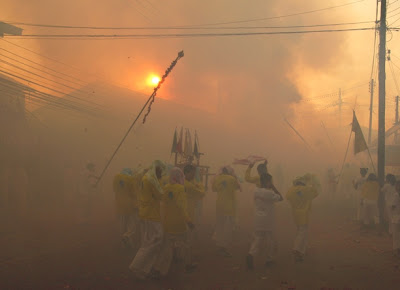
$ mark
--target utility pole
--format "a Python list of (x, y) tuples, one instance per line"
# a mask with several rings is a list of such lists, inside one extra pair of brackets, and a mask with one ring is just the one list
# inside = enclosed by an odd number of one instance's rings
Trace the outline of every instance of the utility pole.
[[(399, 121), (399, 96), (396, 96), (396, 100), (395, 117), (395, 125), (398, 125)], [(398, 131), (396, 131), (395, 134), (395, 140), (394, 138), (395, 144), (398, 144)]]
[(342, 102), (343, 104), (342, 100), (342, 96), (341, 87), (339, 90), (339, 96), (338, 94), (339, 100), (338, 99), (339, 113), (339, 127), (343, 126), (342, 125)]
[(368, 141), (368, 145), (372, 144), (371, 143), (371, 138), (372, 126), (373, 108), (373, 99), (374, 85), (374, 81), (375, 80), (371, 79), (370, 86), (370, 108), (369, 125)]
[[(379, 51), (379, 106), (378, 129), (378, 180), (381, 187), (384, 183), (385, 167), (385, 93), (385, 83), (386, 75), (385, 71), (386, 53), (386, 13), (387, 11), (386, 0), (381, 0), (381, 11), (379, 33), (380, 38)], [(383, 224), (383, 197), (380, 193), (379, 202), (379, 211), (380, 223)]]

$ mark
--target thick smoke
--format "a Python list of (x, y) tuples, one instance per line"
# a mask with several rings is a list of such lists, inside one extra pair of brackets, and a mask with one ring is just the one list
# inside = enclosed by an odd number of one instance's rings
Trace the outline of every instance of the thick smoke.
[[(311, 103), (304, 103), (302, 99), (326, 90), (326, 86), (336, 89), (338, 80), (337, 74), (344, 76), (358, 72), (353, 66), (356, 59), (349, 49), (353, 47), (349, 33), (322, 33), (307, 35), (271, 35), (228, 37), (116, 40), (20, 40), (19, 44), (39, 50), (43, 54), (56, 58), (90, 73), (102, 76), (107, 80), (146, 94), (152, 90), (144, 84), (149, 73), (157, 73), (161, 75), (179, 50), (183, 49), (186, 55), (161, 90), (160, 97), (173, 101), (177, 107), (183, 105), (204, 111), (204, 116), (212, 115), (219, 127), (202, 131), (204, 143), (219, 144), (220, 131), (230, 137), (229, 150), (224, 152), (222, 160), (229, 160), (233, 155), (255, 152), (268, 155), (274, 159), (304, 163), (320, 153), (325, 161), (330, 162), (343, 154), (344, 145), (335, 145), (334, 154), (326, 154), (332, 147), (320, 123), (323, 118), (329, 127), (335, 127), (336, 117), (329, 119)], [(215, 1), (207, 0), (196, 3), (181, 0), (144, 2), (124, 0), (112, 1), (56, 1), (44, 0), (38, 5), (33, 1), (19, 0), (6, 2), (6, 20), (20, 20), (26, 22), (90, 26), (162, 26), (166, 27), (229, 22), (285, 15), (343, 4), (339, 1), (325, 1), (321, 7), (321, 1), (309, 1), (305, 3), (297, 1)], [(358, 9), (354, 5), (313, 13), (261, 21), (235, 23), (228, 26), (283, 26), (344, 22), (352, 20), (349, 16)], [(117, 33), (217, 33), (221, 30), (174, 30), (149, 31), (125, 31), (57, 30), (56, 33)], [(313, 151), (309, 151), (307, 147), (285, 122), (284, 118), (291, 122), (309, 143)], [(53, 33), (51, 29), (25, 27), (24, 34)], [(201, 121), (194, 122), (176, 117), (176, 125), (192, 123), (196, 128)], [(345, 144), (345, 138), (339, 133), (336, 144)], [(170, 112), (157, 112), (164, 117), (170, 116)], [(217, 24), (200, 27), (223, 26), (227, 25)], [(118, 96), (113, 96), (113, 102), (118, 103)], [(173, 124), (171, 128), (161, 128), (172, 133)], [(361, 2), (363, 9), (370, 8)], [(232, 33), (238, 30), (224, 30)], [(43, 63), (47, 62), (43, 59), (39, 59)]]

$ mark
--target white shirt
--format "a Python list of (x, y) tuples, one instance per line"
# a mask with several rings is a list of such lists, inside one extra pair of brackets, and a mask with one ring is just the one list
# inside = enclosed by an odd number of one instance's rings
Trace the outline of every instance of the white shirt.
[(398, 194), (396, 191), (395, 186), (387, 183), (382, 187), (381, 191), (384, 195), (385, 202), (386, 206), (390, 206), (392, 204), (393, 198), (396, 198), (394, 197), (399, 195)]
[(390, 206), (392, 217), (392, 223), (399, 224), (400, 224), (400, 198), (399, 194), (397, 194), (392, 198)]
[(360, 191), (362, 186), (366, 181), (367, 178), (365, 177), (360, 176), (358, 177), (354, 180), (354, 185), (356, 190)]
[(270, 189), (262, 188), (257, 188), (254, 193), (255, 213), (255, 231), (272, 231), (274, 226), (274, 215), (275, 217), (274, 208), (274, 203), (280, 200), (280, 196)]

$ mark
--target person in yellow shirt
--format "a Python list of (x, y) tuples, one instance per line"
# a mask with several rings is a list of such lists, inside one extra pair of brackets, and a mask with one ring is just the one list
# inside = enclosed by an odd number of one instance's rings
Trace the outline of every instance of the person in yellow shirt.
[(254, 163), (249, 164), (249, 165), (245, 173), (245, 180), (246, 182), (256, 184), (256, 186), (260, 188), (261, 187), (260, 178), (261, 174), (266, 173), (268, 173), (267, 166), (267, 160), (263, 161), (265, 162), (259, 164), (257, 167), (257, 171), (258, 175), (257, 176), (253, 176), (251, 175), (251, 171), (254, 166)]
[(134, 175), (130, 168), (126, 168), (114, 177), (113, 188), (115, 196), (116, 213), (120, 224), (120, 231), (123, 245), (126, 247), (136, 248), (139, 244), (140, 239), (138, 209), (138, 202), (137, 197), (140, 188), (138, 185), (138, 177), (141, 176), (139, 172)]
[(230, 175), (228, 168), (223, 167), (220, 174), (215, 177), (212, 186), (212, 190), (217, 193), (216, 210), (216, 224), (214, 237), (220, 254), (231, 258), (231, 255), (228, 250), (233, 240), (233, 234), (235, 227), (235, 220), (236, 202), (235, 193), (240, 187), (239, 183), (233, 172)]
[(160, 183), (161, 178), (165, 169), (165, 165), (162, 161), (156, 160), (147, 172), (142, 179), (142, 189), (139, 195), (139, 214), (141, 226), (141, 246), (138, 251), (129, 268), (136, 276), (137, 278), (142, 279), (149, 277), (157, 278), (159, 273), (153, 269), (154, 265), (159, 257), (163, 239), (163, 229), (161, 221), (160, 206), (160, 202), (163, 197), (163, 190)]
[(169, 271), (175, 252), (175, 257), (182, 258), (185, 264), (185, 269), (188, 273), (196, 268), (196, 264), (193, 264), (191, 258), (191, 249), (190, 244), (188, 241), (188, 228), (193, 229), (194, 228), (187, 211), (187, 203), (184, 185), (184, 173), (180, 168), (176, 167), (170, 169), (169, 182), (164, 188), (163, 203), (165, 216), (163, 220), (164, 236), (164, 241), (161, 251), (160, 258), (154, 268), (160, 272), (161, 276), (165, 276)]
[(205, 190), (203, 185), (195, 181), (196, 166), (191, 165), (187, 165), (184, 167), (185, 183), (184, 181), (185, 190), (187, 197), (188, 213), (191, 220), (196, 227), (199, 224), (201, 215), (201, 204), (203, 199), (205, 195)]
[(371, 172), (368, 176), (366, 181), (361, 188), (361, 219), (363, 223), (362, 228), (363, 230), (370, 226), (373, 226), (375, 223), (375, 219), (378, 215), (378, 202), (380, 187), (375, 174)]
[(294, 248), (293, 248), (295, 260), (297, 262), (303, 261), (307, 246), (308, 234), (308, 229), (309, 217), (311, 209), (312, 200), (318, 196), (318, 190), (313, 186), (307, 186), (304, 177), (299, 177), (294, 180), (293, 185), (288, 191), (286, 197), (292, 208), (293, 215), (294, 221), (297, 227), (297, 231), (294, 243)]

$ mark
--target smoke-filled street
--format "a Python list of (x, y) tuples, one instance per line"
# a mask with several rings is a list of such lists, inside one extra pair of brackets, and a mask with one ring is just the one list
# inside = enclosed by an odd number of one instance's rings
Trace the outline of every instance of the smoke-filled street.
[(362, 234), (358, 225), (350, 219), (350, 211), (343, 206), (331, 207), (321, 201), (316, 203), (313, 209), (310, 230), (310, 245), (305, 262), (301, 264), (294, 263), (291, 251), (295, 231), (288, 205), (284, 203), (277, 206), (277, 239), (279, 248), (276, 263), (272, 268), (265, 268), (263, 259), (256, 260), (254, 272), (246, 271), (245, 258), (252, 236), (252, 216), (247, 215), (252, 203), (249, 192), (243, 191), (240, 196), (239, 227), (235, 234), (232, 258), (218, 256), (216, 248), (211, 238), (213, 230), (215, 197), (213, 193), (208, 193), (205, 206), (205, 217), (200, 227), (199, 240), (194, 244), (193, 255), (198, 264), (198, 271), (188, 274), (182, 273), (180, 264), (173, 265), (169, 277), (160, 281), (135, 281), (128, 268), (134, 253), (121, 247), (116, 223), (111, 211), (101, 212), (103, 217), (95, 219), (88, 224), (70, 224), (71, 210), (57, 205), (51, 210), (32, 209), (32, 216), (30, 221), (3, 224), (1, 230), (1, 246), (3, 250), (1, 254), (1, 288), (6, 289), (197, 289), (396, 289), (399, 282), (400, 263), (392, 254), (390, 237), (386, 234), (379, 235), (375, 232)]
[(400, 51), (400, 0), (250, 0), (206, 0), (198, 1), (176, 0), (3, 0), (0, 13), (0, 289), (160, 289), (171, 290), (221, 289), (381, 290), (400, 289)]

